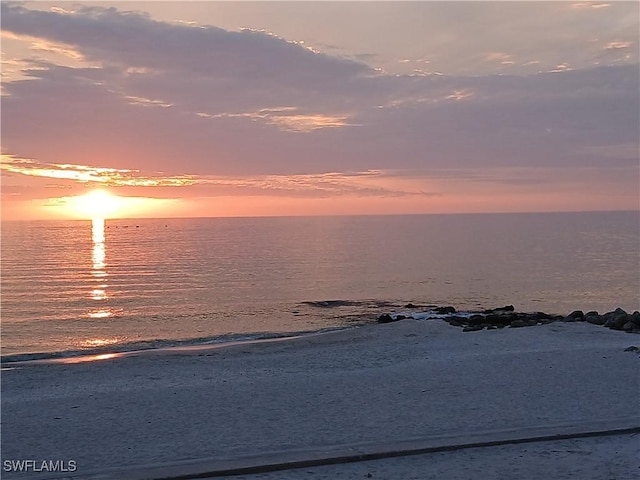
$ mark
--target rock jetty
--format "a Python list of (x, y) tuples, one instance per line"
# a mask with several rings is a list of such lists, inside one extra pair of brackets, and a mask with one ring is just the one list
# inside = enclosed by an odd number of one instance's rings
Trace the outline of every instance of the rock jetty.
[(510, 305), (474, 312), (458, 312), (453, 306), (430, 306), (422, 308), (410, 303), (404, 307), (412, 311), (397, 314), (385, 313), (378, 317), (378, 323), (390, 323), (405, 319), (438, 319), (443, 320), (453, 326), (460, 327), (466, 332), (477, 331), (485, 329), (512, 328), (519, 328), (540, 325), (558, 321), (563, 322), (585, 322), (631, 333), (640, 333), (640, 312), (628, 313), (621, 308), (600, 315), (597, 311), (590, 311), (585, 313), (581, 310), (576, 310), (566, 315), (557, 315), (540, 312), (516, 312), (514, 306)]

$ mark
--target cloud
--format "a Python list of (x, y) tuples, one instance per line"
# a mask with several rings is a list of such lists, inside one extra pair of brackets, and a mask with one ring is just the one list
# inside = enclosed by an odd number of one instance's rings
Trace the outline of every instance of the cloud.
[(595, 146), (587, 146), (575, 153), (578, 155), (585, 155), (594, 156), (598, 158), (604, 158), (630, 162), (637, 162), (640, 154), (637, 143), (630, 142), (630, 143)]
[(306, 133), (325, 128), (332, 128), (348, 126), (357, 126), (348, 122), (349, 114), (327, 115), (319, 113), (300, 113), (298, 107), (281, 107), (277, 108), (265, 108), (255, 112), (212, 114), (197, 111), (196, 115), (202, 118), (247, 118), (253, 120), (264, 120), (268, 123), (278, 126), (282, 131), (299, 132)]
[[(531, 165), (550, 162), (580, 164), (580, 158), (566, 154), (585, 147), (638, 142), (638, 75), (636, 67), (604, 67), (597, 69), (543, 74), (525, 77), (385, 77), (361, 79), (358, 93), (329, 91), (300, 105), (284, 92), (274, 93), (273, 99), (245, 106), (230, 104), (224, 111), (206, 110), (208, 96), (191, 88), (190, 81), (166, 83), (166, 78), (153, 76), (146, 79), (147, 88), (132, 89), (119, 72), (106, 68), (75, 68), (41, 65), (47, 68), (29, 71), (33, 79), (5, 84), (3, 140), (7, 153), (59, 163), (160, 170), (179, 175), (187, 163), (194, 174), (283, 174), (399, 167), (411, 168), (421, 165), (490, 165), (512, 163)], [(33, 139), (33, 126), (38, 125), (38, 137)]]
[(335, 80), (336, 76), (344, 78), (372, 71), (366, 65), (320, 54), (298, 44), (265, 32), (247, 29), (236, 32), (227, 31), (216, 27), (160, 22), (141, 12), (121, 12), (114, 8), (80, 7), (73, 12), (43, 11), (30, 10), (18, 5), (2, 3), (3, 28), (14, 34), (37, 37), (72, 46), (89, 61), (128, 68), (145, 68), (157, 72), (188, 72), (222, 80), (245, 78), (248, 83), (259, 83), (267, 79), (298, 85), (298, 82), (306, 82), (311, 86)]
[(172, 106), (172, 104), (157, 99), (153, 99), (142, 97), (132, 96), (128, 96), (124, 95), (131, 105), (150, 106), (150, 107), (157, 106), (167, 108)]
[[(552, 71), (525, 75), (394, 75), (381, 73), (361, 62), (322, 54), (264, 31), (245, 30), (234, 32), (211, 26), (161, 22), (145, 14), (84, 6), (72, 11), (34, 11), (18, 5), (2, 3), (3, 30), (82, 56), (83, 66), (64, 66), (45, 59), (21, 59), (24, 78), (3, 84), (3, 150), (15, 160), (2, 165), (5, 171), (80, 182), (87, 181), (140, 188), (146, 184), (217, 196), (223, 193), (320, 197), (351, 195), (382, 197), (443, 194), (433, 181), (446, 182), (450, 178), (433, 172), (447, 172), (461, 181), (539, 186), (553, 169), (620, 169), (612, 152), (627, 152), (626, 175), (634, 171), (627, 156), (639, 145), (639, 66), (626, 64), (572, 69), (571, 57)], [(541, 60), (493, 48), (477, 53), (479, 61), (507, 65), (527, 62), (539, 70)], [(599, 44), (598, 51), (625, 52), (637, 49), (622, 38)], [(19, 164), (17, 158), (34, 159)], [(388, 172), (415, 172), (394, 175)]]
[(199, 185), (216, 187), (212, 190), (208, 190), (208, 194), (223, 195), (233, 194), (238, 195), (274, 195), (290, 197), (323, 198), (348, 196), (367, 197), (395, 197), (416, 195), (421, 196), (438, 196), (438, 192), (428, 192), (377, 185), (380, 181), (384, 181), (386, 176), (384, 172), (372, 171), (364, 172), (334, 172), (319, 174), (297, 175), (271, 175), (267, 176), (234, 178), (230, 177), (204, 177), (200, 179)]
[(608, 3), (594, 2), (580, 2), (578, 3), (572, 3), (571, 6), (573, 8), (592, 8), (597, 9), (610, 7), (612, 5)]
[[(412, 189), (392, 189), (380, 185), (376, 185), (376, 181), (399, 176), (378, 171), (350, 172), (333, 172), (318, 174), (245, 176), (241, 177), (184, 174), (179, 176), (170, 176), (159, 174), (145, 174), (137, 170), (108, 168), (69, 164), (46, 164), (31, 159), (17, 158), (12, 155), (2, 155), (0, 167), (6, 174), (21, 175), (73, 182), (79, 184), (98, 185), (106, 187), (148, 187), (154, 189), (158, 187), (197, 187), (191, 192), (182, 192), (183, 196), (199, 196), (205, 191), (208, 196), (237, 195), (278, 195), (282, 196), (320, 198), (349, 195), (366, 196), (391, 197), (411, 195), (438, 195)], [(47, 183), (44, 187), (48, 189), (71, 189), (71, 185), (62, 183)], [(21, 191), (21, 187), (15, 186), (7, 193), (16, 194)]]
[(0, 169), (7, 173), (72, 181), (82, 183), (93, 183), (116, 187), (129, 186), (143, 186), (154, 187), (171, 186), (176, 187), (193, 185), (197, 182), (187, 175), (179, 176), (143, 176), (138, 170), (120, 169), (105, 167), (96, 167), (84, 165), (44, 163), (30, 159), (18, 158), (12, 155), (2, 155)]

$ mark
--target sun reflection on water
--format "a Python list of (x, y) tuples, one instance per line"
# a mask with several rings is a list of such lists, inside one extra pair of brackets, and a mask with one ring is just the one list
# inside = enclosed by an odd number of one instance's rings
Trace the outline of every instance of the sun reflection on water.
[(110, 309), (106, 308), (107, 309), (95, 309), (88, 312), (88, 316), (91, 318), (105, 318), (110, 317), (114, 314)]
[[(108, 299), (107, 286), (106, 256), (105, 233), (105, 220), (102, 218), (94, 218), (92, 221), (92, 268), (91, 273), (93, 278), (98, 282), (90, 292), (90, 298), (95, 301), (104, 301)], [(91, 309), (88, 313), (89, 318), (107, 318), (114, 314), (112, 310), (108, 308), (103, 307), (101, 308)]]
[(92, 240), (93, 244), (92, 255), (92, 274), (99, 277), (106, 276), (106, 260), (105, 237), (105, 219), (97, 218), (92, 220)]
[(78, 357), (74, 357), (62, 359), (60, 363), (69, 364), (73, 364), (98, 361), (110, 359), (117, 357), (119, 355), (116, 353), (104, 353), (106, 354), (89, 355)]
[(92, 348), (97, 347), (102, 347), (119, 343), (120, 339), (116, 337), (109, 338), (92, 338), (84, 341), (79, 345), (82, 347), (88, 347)]
[(91, 293), (91, 298), (94, 300), (103, 300), (108, 298), (106, 291), (102, 288), (95, 288)]

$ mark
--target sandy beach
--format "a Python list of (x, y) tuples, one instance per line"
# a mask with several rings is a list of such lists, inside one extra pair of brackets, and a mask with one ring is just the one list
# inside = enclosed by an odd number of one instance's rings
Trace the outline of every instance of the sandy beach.
[[(386, 452), (423, 445), (457, 445), (498, 440), (503, 444), (349, 463), (263, 473), (236, 478), (539, 478), (542, 472), (558, 478), (636, 478), (639, 471), (640, 436), (638, 352), (624, 350), (640, 343), (640, 337), (584, 323), (553, 323), (539, 326), (464, 333), (440, 320), (404, 320), (390, 324), (374, 325), (280, 341), (131, 353), (113, 358), (74, 363), (6, 364), (2, 376), (2, 478), (166, 478), (218, 472), (230, 466), (355, 455), (364, 451)], [(52, 473), (44, 471), (15, 472), (7, 462), (30, 459), (38, 466), (44, 461), (59, 461), (58, 466), (73, 466), (73, 471)], [(573, 433), (576, 438), (512, 444), (510, 440), (559, 435)]]

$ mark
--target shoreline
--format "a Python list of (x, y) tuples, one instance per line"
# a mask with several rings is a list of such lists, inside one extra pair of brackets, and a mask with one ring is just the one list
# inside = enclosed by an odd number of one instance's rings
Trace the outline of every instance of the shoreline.
[[(594, 311), (585, 313), (577, 309), (566, 315), (550, 314), (542, 312), (519, 312), (511, 305), (488, 309), (459, 311), (453, 306), (417, 305), (409, 303), (403, 306), (389, 304), (385, 307), (396, 307), (377, 316), (377, 321), (374, 321), (375, 315), (367, 321), (363, 318), (362, 322), (349, 325), (322, 328), (315, 330), (284, 332), (257, 332), (188, 339), (171, 340), (165, 339), (148, 340), (90, 349), (9, 354), (0, 356), (0, 366), (3, 370), (19, 366), (63, 363), (71, 364), (143, 355), (160, 355), (164, 353), (185, 353), (191, 351), (205, 351), (229, 346), (288, 340), (313, 335), (318, 335), (379, 324), (392, 323), (407, 319), (426, 321), (440, 320), (456, 327), (461, 327), (464, 332), (538, 326), (555, 322), (584, 322), (630, 333), (640, 333), (640, 312), (635, 311), (631, 314), (620, 308), (601, 315)], [(337, 300), (317, 302), (302, 302), (323, 309), (331, 309), (343, 306), (350, 306), (353, 302)]]
[(39, 358), (31, 360), (2, 360), (2, 369), (6, 370), (15, 367), (62, 364), (66, 365), (115, 359), (122, 359), (130, 357), (151, 356), (192, 355), (204, 354), (221, 349), (287, 341), (319, 335), (323, 335), (359, 327), (337, 327), (320, 331), (300, 332), (290, 335), (283, 334), (279, 336), (229, 341), (224, 341), (216, 343), (205, 343), (177, 345), (163, 347), (111, 352), (107, 350), (103, 353), (92, 353), (46, 358)]

